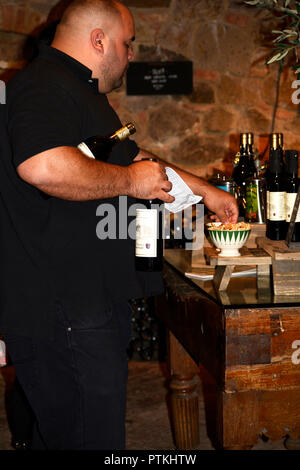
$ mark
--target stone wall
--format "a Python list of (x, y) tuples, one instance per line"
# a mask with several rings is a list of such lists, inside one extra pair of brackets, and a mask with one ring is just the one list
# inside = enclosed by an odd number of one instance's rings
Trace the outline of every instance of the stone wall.
[[(125, 86), (111, 94), (109, 98), (123, 122), (132, 120), (137, 126), (136, 140), (142, 146), (179, 165), (204, 176), (211, 175), (216, 168), (230, 173), (232, 169), (231, 161), (238, 148), (239, 132), (254, 131), (256, 148), (261, 152), (266, 148), (268, 135), (272, 129), (272, 118), (276, 96), (277, 64), (265, 65), (266, 59), (271, 53), (267, 45), (275, 25), (255, 8), (247, 6), (240, 0), (123, 0), (131, 10), (136, 21), (135, 59), (140, 61), (191, 60), (194, 65), (194, 90), (191, 95), (157, 96), (126, 96)], [(30, 56), (30, 39), (38, 34), (44, 23), (60, 14), (65, 2), (54, 0), (0, 0), (0, 75), (5, 81), (17, 70), (23, 67)], [(296, 78), (288, 67), (281, 73), (279, 96), (274, 131), (284, 133), (285, 147), (300, 149), (300, 142), (298, 108), (291, 100), (292, 91), (291, 84)]]

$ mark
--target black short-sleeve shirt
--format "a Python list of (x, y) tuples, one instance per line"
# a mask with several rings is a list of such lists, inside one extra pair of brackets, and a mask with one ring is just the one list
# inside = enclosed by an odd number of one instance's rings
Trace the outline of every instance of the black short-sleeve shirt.
[[(106, 96), (98, 92), (98, 81), (92, 78), (90, 70), (69, 56), (51, 47), (43, 45), (37, 58), (9, 82), (7, 88), (7, 105), (1, 106), (0, 173), (1, 256), (0, 277), (0, 331), (12, 330), (27, 334), (42, 334), (50, 328), (57, 302), (62, 304), (71, 325), (84, 328), (101, 326), (107, 319), (113, 301), (158, 294), (162, 291), (161, 273), (136, 273), (134, 262), (134, 239), (124, 235), (124, 224), (132, 224), (133, 217), (128, 215), (129, 207), (137, 201), (129, 197), (125, 197), (77, 202), (50, 197), (23, 181), (17, 174), (16, 167), (27, 159), (46, 150), (63, 146), (75, 147), (87, 138), (94, 135), (110, 135), (122, 125), (117, 115), (110, 105)], [(129, 165), (140, 150), (132, 139), (128, 139), (115, 147), (109, 159), (110, 164)], [(109, 238), (99, 237), (99, 227), (104, 228), (109, 211), (115, 225), (115, 236)]]

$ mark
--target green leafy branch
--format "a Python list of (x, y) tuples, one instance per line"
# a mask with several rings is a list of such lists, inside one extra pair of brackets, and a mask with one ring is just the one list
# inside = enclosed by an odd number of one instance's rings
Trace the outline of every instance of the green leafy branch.
[(278, 61), (281, 69), (284, 60), (290, 53), (294, 53), (295, 57), (296, 65), (292, 66), (292, 68), (298, 75), (300, 72), (300, 65), (298, 65), (298, 49), (300, 46), (300, 1), (286, 0), (248, 0), (244, 2), (249, 5), (258, 7), (258, 8), (267, 10), (273, 13), (275, 18), (284, 22), (284, 29), (280, 30), (273, 30), (272, 33), (277, 36), (273, 41), (273, 55), (268, 59), (267, 64), (270, 64)]

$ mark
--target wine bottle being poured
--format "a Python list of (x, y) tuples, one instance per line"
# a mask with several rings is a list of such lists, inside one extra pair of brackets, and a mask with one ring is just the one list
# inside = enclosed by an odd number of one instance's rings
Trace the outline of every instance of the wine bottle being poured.
[(107, 161), (112, 151), (114, 146), (127, 138), (136, 132), (134, 124), (128, 123), (123, 127), (118, 130), (111, 135), (107, 136), (93, 136), (80, 143), (77, 147), (87, 156), (99, 160), (103, 161)]

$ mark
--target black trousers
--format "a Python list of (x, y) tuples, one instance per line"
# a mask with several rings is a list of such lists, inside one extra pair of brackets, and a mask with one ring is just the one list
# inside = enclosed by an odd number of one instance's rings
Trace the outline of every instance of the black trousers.
[(33, 449), (62, 450), (121, 450), (125, 448), (125, 429), (126, 389), (128, 370), (126, 351), (131, 332), (131, 309), (126, 301), (114, 305), (111, 316), (101, 328), (75, 328), (70, 325), (61, 307), (57, 309), (55, 331), (51, 340), (36, 339), (9, 334), (4, 338), (11, 356), (17, 377), (35, 414), (36, 422), (33, 439)]

